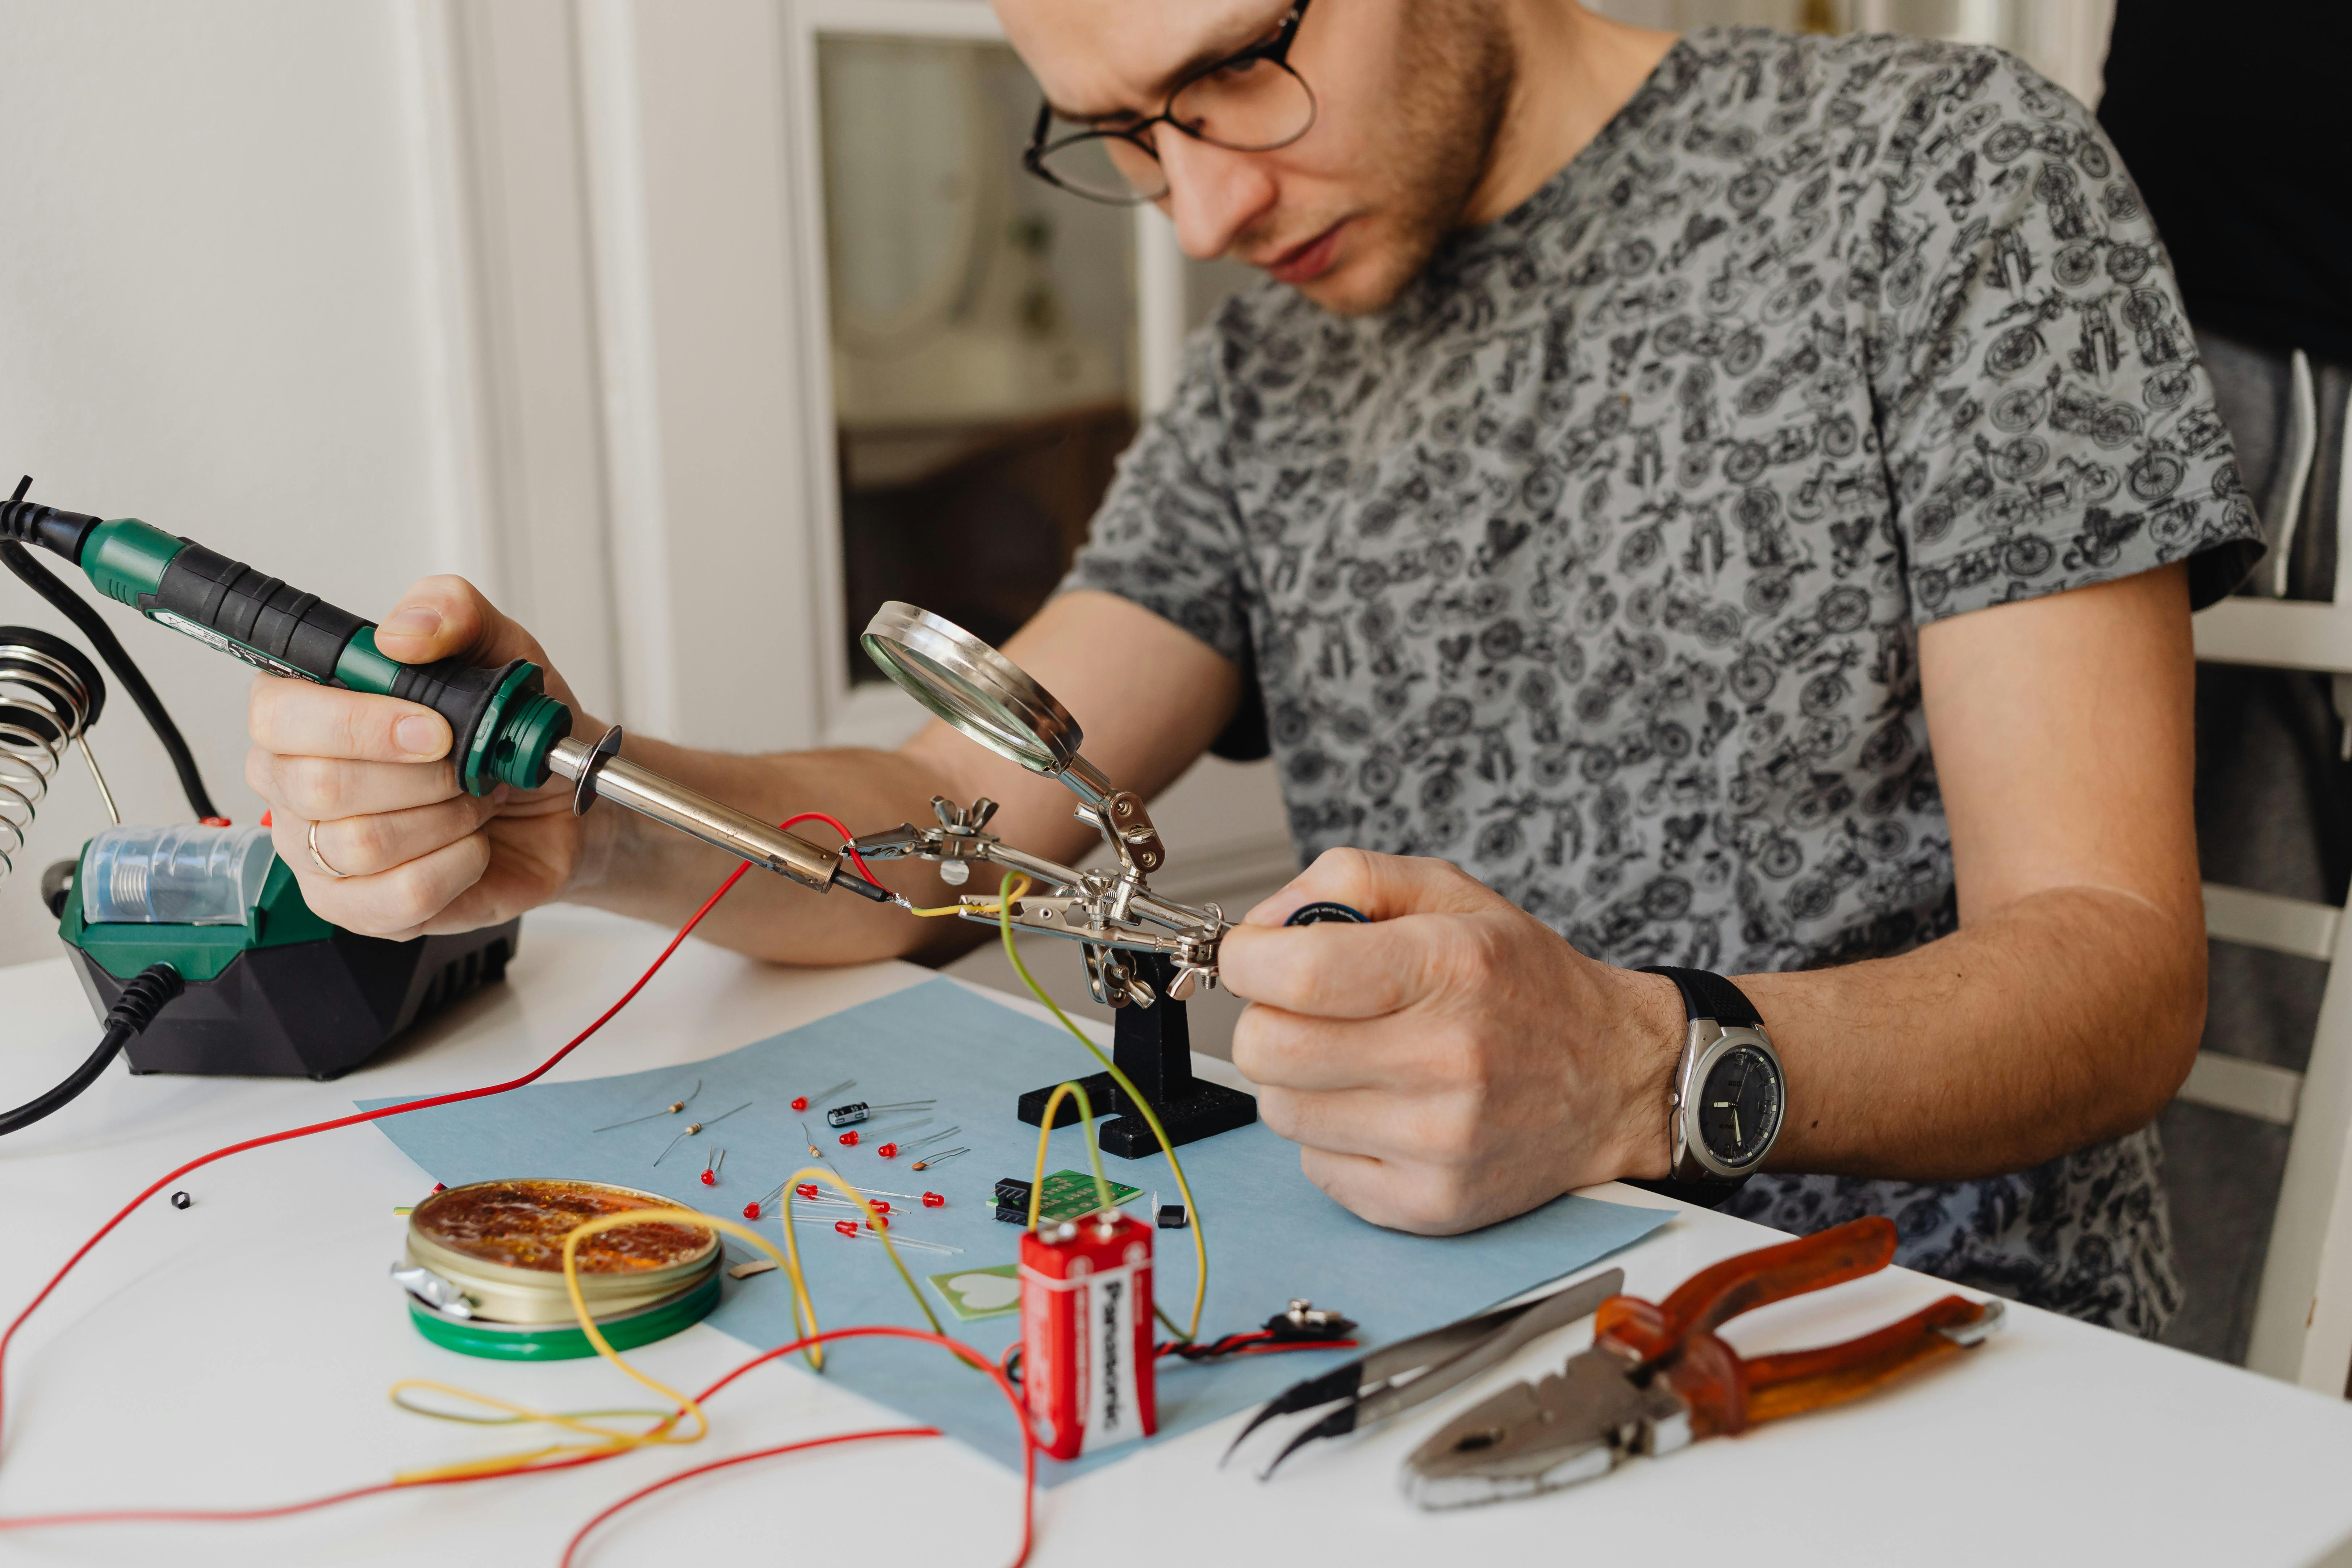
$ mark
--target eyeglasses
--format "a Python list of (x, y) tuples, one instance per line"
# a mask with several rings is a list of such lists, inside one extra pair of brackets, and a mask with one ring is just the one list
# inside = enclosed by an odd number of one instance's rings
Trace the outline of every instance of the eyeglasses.
[(1286, 61), (1309, 0), (1297, 0), (1267, 39), (1216, 62), (1178, 82), (1159, 114), (1114, 129), (1071, 129), (1055, 116), (1049, 102), (1041, 105), (1022, 166), (1030, 174), (1078, 196), (1118, 205), (1157, 201), (1168, 194), (1169, 184), (1154, 144), (1154, 128), (1163, 123), (1192, 140), (1234, 151), (1264, 152), (1287, 145), (1304, 136), (1315, 121), (1318, 108), (1312, 91)]

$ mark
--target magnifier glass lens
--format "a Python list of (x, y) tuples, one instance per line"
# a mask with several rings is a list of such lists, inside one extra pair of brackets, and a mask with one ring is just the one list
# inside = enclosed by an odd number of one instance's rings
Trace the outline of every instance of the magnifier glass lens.
[(880, 658), (904, 676), (899, 684), (941, 719), (1031, 769), (1051, 769), (1056, 762), (1016, 713), (985, 689), (909, 647), (867, 641)]

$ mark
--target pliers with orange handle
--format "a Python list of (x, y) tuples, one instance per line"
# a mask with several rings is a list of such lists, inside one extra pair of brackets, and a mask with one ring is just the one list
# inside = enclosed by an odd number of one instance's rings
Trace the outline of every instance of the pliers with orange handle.
[(1845, 1343), (1744, 1361), (1713, 1331), (1730, 1319), (1759, 1307), (1873, 1274), (1890, 1264), (1897, 1240), (1895, 1226), (1883, 1216), (1870, 1216), (1801, 1239), (1728, 1258), (1695, 1275), (1659, 1304), (1619, 1294), (1596, 1310), (1594, 1345), (1538, 1383), (1520, 1383), (1467, 1412), (1413, 1453), (1406, 1462), (1405, 1489), (1423, 1508), (1444, 1509), (1529, 1495), (1604, 1475), (1631, 1455), (1664, 1456), (1707, 1436), (1738, 1434), (1758, 1423), (1843, 1403), (1979, 1343), (2002, 1321), (2003, 1302), (1948, 1296), (1901, 1321)]

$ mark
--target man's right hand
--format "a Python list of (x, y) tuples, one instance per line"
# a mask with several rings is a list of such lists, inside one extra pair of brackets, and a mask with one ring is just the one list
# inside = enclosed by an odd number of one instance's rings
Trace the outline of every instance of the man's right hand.
[[(419, 704), (265, 675), (256, 679), (251, 696), (247, 782), (270, 805), (276, 852), (297, 875), (309, 907), (333, 924), (362, 933), (400, 939), (491, 925), (558, 896), (573, 874), (583, 847), (582, 822), (572, 814), (570, 786), (560, 779), (532, 793), (500, 785), (487, 798), (465, 795), (456, 781), (450, 726), (440, 715)], [(416, 584), (376, 628), (376, 647), (389, 658), (415, 665), (459, 656), (478, 666), (527, 658), (545, 668), (547, 691), (573, 709), (575, 733), (599, 733), (535, 640), (461, 578), (439, 575)]]

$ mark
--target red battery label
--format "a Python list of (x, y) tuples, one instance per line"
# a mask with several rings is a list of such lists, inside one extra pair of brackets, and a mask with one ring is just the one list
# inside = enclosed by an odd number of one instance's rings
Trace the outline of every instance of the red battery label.
[(1024, 1391), (1032, 1419), (1045, 1429), (1046, 1451), (1060, 1459), (1152, 1434), (1156, 1429), (1152, 1316), (1152, 1236), (1150, 1227), (1131, 1217), (1088, 1217), (1023, 1236), (1021, 1256)]

